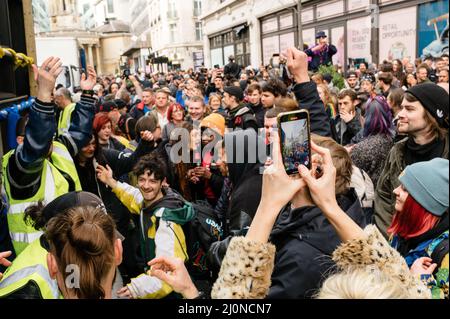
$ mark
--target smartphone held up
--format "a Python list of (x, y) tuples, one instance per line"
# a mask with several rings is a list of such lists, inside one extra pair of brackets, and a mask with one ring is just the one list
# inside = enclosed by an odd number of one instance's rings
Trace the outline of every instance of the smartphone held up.
[(303, 165), (310, 169), (311, 169), (311, 144), (310, 121), (309, 113), (306, 109), (292, 112), (283, 113), (278, 116), (278, 124), (280, 140), (280, 147), (284, 166), (287, 174), (290, 175), (297, 175), (299, 166)]

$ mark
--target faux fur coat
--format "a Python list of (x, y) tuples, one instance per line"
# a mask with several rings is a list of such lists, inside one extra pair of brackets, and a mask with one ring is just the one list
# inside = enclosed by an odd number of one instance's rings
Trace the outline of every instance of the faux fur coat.
[[(243, 237), (235, 237), (231, 242), (222, 265), (218, 280), (214, 284), (211, 295), (213, 299), (261, 299), (267, 296), (271, 283), (271, 275), (274, 268), (275, 246), (269, 243), (264, 244), (251, 241)], [(339, 269), (344, 270), (349, 268), (375, 266), (386, 275), (403, 287), (408, 297), (412, 299), (427, 299), (431, 298), (430, 290), (417, 278), (411, 274), (405, 260), (396, 250), (391, 247), (375, 226), (371, 225), (364, 229), (366, 235), (365, 239), (352, 240), (342, 244), (333, 252), (333, 259)]]

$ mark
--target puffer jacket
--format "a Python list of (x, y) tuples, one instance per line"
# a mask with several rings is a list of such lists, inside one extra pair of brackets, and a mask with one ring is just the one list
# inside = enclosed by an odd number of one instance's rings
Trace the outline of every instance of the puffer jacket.
[[(244, 237), (235, 237), (231, 242), (223, 263), (218, 279), (215, 283), (211, 295), (213, 299), (263, 299), (268, 295), (271, 284), (271, 274), (274, 268), (276, 247), (269, 243), (263, 243), (251, 241)], [(341, 244), (332, 254), (333, 261), (341, 271), (356, 269), (370, 270), (376, 268), (405, 291), (405, 295), (412, 299), (430, 299), (430, 293), (426, 286), (417, 278), (411, 274), (405, 260), (396, 250), (392, 248), (375, 226), (371, 225), (364, 228), (365, 238), (351, 240)]]
[[(393, 191), (395, 189), (400, 185), (399, 176), (406, 167), (406, 163), (404, 157), (407, 141), (408, 143), (408, 137), (394, 145), (389, 154), (386, 160), (385, 165), (377, 184), (375, 195), (375, 210), (374, 217), (375, 223), (387, 240), (388, 237), (387, 230), (391, 225), (395, 209), (395, 205), (396, 197)], [(445, 139), (445, 147), (441, 158), (448, 159), (449, 153), (449, 141), (448, 136)]]

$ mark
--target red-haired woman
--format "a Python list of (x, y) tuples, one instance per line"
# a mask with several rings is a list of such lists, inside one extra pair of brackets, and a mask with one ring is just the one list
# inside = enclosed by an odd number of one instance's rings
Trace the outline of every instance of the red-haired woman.
[(429, 285), (433, 298), (448, 298), (448, 279), (449, 257), (448, 252), (449, 218), (448, 212), (449, 202), (449, 161), (441, 158), (426, 162), (420, 162), (407, 167), (399, 178), (401, 185), (393, 191), (397, 198), (395, 208), (397, 212), (394, 217), (392, 224), (388, 231), (392, 235), (391, 244), (405, 259), (413, 274), (421, 275), (422, 279)]
[(104, 148), (109, 149), (113, 149), (119, 151), (125, 150), (126, 146), (122, 143), (113, 135), (112, 128), (112, 122), (107, 113), (99, 113), (95, 116), (93, 124), (93, 128), (95, 135), (98, 139), (98, 145)]
[(162, 134), (162, 138), (164, 142), (168, 142), (170, 140), (170, 136), (173, 130), (178, 127), (179, 128), (183, 126), (184, 120), (185, 115), (183, 107), (179, 104), (171, 104), (168, 110), (167, 116), (169, 120), (169, 122), (164, 128)]

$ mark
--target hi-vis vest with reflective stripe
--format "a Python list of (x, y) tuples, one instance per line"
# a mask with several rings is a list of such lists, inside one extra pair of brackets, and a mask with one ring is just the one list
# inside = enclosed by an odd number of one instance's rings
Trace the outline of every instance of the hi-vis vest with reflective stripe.
[(58, 136), (68, 132), (71, 124), (71, 119), (73, 111), (74, 112), (76, 105), (77, 104), (73, 103), (71, 104), (70, 104), (61, 112), (60, 117), (58, 123)]
[(11, 197), (10, 183), (8, 176), (7, 166), (10, 158), (14, 152), (14, 150), (4, 156), (2, 165), (3, 173), (3, 183), (9, 202), (9, 208), (7, 218), (10, 234), (16, 254), (18, 255), (31, 243), (38, 239), (42, 233), (31, 226), (26, 224), (23, 219), (26, 208), (42, 200), (45, 205), (69, 191), (69, 183), (60, 172), (63, 172), (70, 176), (75, 184), (75, 191), (81, 191), (81, 186), (76, 168), (72, 158), (66, 147), (62, 144), (58, 142), (53, 142), (53, 150), (51, 156), (51, 161), (47, 160), (44, 161), (39, 190), (34, 196), (25, 200), (17, 200)]
[(48, 269), (47, 262), (47, 256), (48, 252), (41, 246), (39, 239), (32, 243), (25, 249), (21, 255), (16, 258), (11, 266), (6, 271), (3, 278), (0, 281), (0, 298), (5, 298), (25, 287), (30, 281), (34, 281), (38, 285), (42, 299), (56, 299), (60, 298), (60, 294), (56, 280), (51, 279)]

